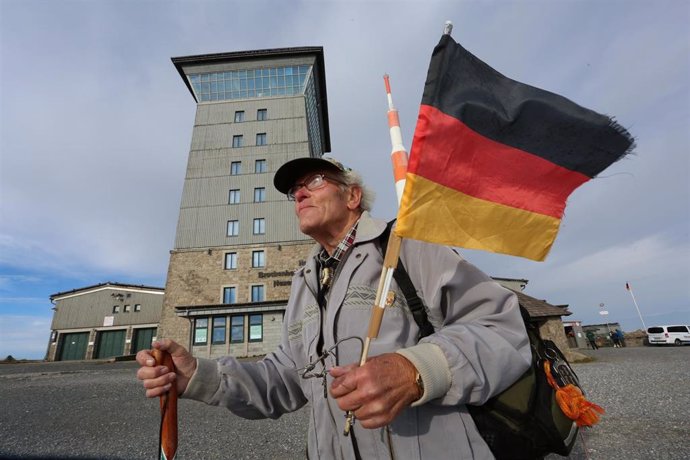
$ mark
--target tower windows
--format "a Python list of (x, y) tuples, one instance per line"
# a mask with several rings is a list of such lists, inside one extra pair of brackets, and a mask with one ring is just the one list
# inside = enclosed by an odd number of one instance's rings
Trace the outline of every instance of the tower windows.
[(258, 251), (252, 251), (252, 267), (255, 268), (261, 268), (265, 267), (265, 251), (261, 250), (256, 250)]
[(223, 304), (232, 304), (236, 303), (236, 287), (232, 286), (234, 287), (224, 287), (223, 290)]
[(238, 204), (240, 201), (240, 190), (238, 189), (230, 189), (229, 192), (228, 204)]
[(256, 235), (260, 235), (265, 234), (265, 218), (255, 218), (253, 222), (253, 234)]
[(256, 187), (258, 188), (254, 188), (254, 202), (257, 203), (264, 202), (265, 200), (265, 195), (266, 191), (265, 187)]
[(260, 302), (264, 301), (264, 286), (262, 285), (252, 285), (251, 288), (251, 301), (254, 302)]
[(229, 270), (236, 269), (237, 267), (237, 253), (233, 252), (225, 253), (224, 269)]
[(238, 236), (239, 234), (239, 221), (237, 220), (229, 220), (227, 223), (227, 230), (226, 235), (229, 236)]
[(255, 160), (255, 173), (266, 173), (267, 171), (267, 161), (264, 159), (257, 159), (259, 160)]

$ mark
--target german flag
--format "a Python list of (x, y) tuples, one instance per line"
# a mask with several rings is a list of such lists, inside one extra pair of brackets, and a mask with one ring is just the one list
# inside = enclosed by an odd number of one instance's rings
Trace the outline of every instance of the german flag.
[(592, 178), (633, 149), (633, 137), (611, 118), (582, 107), (563, 97), (507, 78), (471, 54), (448, 35), (444, 35), (433, 52), (414, 136), (396, 231), (399, 236), (447, 245), (514, 255), (536, 260), (544, 260), (556, 238), (568, 196), (580, 185)]

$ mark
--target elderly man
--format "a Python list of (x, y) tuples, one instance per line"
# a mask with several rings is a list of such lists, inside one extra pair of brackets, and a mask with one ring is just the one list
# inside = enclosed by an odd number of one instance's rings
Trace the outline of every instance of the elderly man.
[[(332, 159), (301, 158), (286, 163), (275, 173), (274, 186), (294, 201), (300, 230), (317, 242), (305, 266), (296, 271), (285, 316), (281, 346), (258, 362), (240, 362), (230, 356), (216, 360), (194, 359), (182, 346), (166, 339), (153, 346), (170, 352), (176, 365), (176, 373), (155, 364), (148, 350), (138, 353), (138, 378), (142, 380), (148, 397), (158, 396), (175, 384), (182, 397), (224, 407), (245, 418), (277, 417), (311, 403), (307, 453), (309, 458), (463, 458), (492, 458), (492, 454), (476, 429), (465, 405), (482, 403), (511, 384), (527, 369), (532, 355), (515, 296), (446, 247), (409, 240), (402, 242), (401, 259), (420, 297), (424, 300), (435, 333), (419, 340), (419, 329), (407, 306), (405, 297), (395, 283), (378, 338), (373, 341), (368, 362), (360, 368), (361, 338), (366, 332), (383, 261), (380, 239), (387, 222), (370, 217), (372, 197), (358, 174)], [(356, 420), (350, 437), (344, 437), (345, 411), (354, 411)]]

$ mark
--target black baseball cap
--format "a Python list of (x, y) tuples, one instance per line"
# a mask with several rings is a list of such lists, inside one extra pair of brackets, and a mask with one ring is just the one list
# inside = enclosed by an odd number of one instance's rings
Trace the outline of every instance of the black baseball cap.
[(291, 160), (282, 165), (276, 172), (274, 178), (274, 185), (276, 189), (282, 193), (286, 194), (299, 178), (310, 172), (325, 171), (340, 173), (352, 170), (346, 167), (336, 159), (329, 157), (313, 158), (315, 157), (304, 157)]

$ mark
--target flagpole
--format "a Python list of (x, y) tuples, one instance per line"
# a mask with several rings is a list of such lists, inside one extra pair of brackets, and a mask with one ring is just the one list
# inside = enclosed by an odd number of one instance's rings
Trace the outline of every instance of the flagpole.
[[(393, 299), (388, 296), (395, 268), (397, 267), (402, 239), (391, 230), (387, 246), (374, 304), (371, 313), (368, 330), (364, 342), (359, 365), (363, 366), (366, 362), (372, 340), (378, 337), (385, 308)], [(403, 144), (398, 112), (393, 103), (390, 87), (389, 75), (385, 74), (384, 79), (389, 109), (388, 114), (388, 122), (392, 147), (391, 158), (393, 169), (398, 206), (401, 200), (405, 184), (405, 176), (408, 164), (408, 154)], [(353, 411), (347, 411), (344, 431), (344, 435), (348, 436), (355, 419)]]
[(643, 325), (644, 330), (646, 331), (647, 329), (643, 319), (637, 303), (632, 290), (631, 286), (626, 281), (626, 288), (629, 292), (631, 296), (636, 309), (641, 321)]

